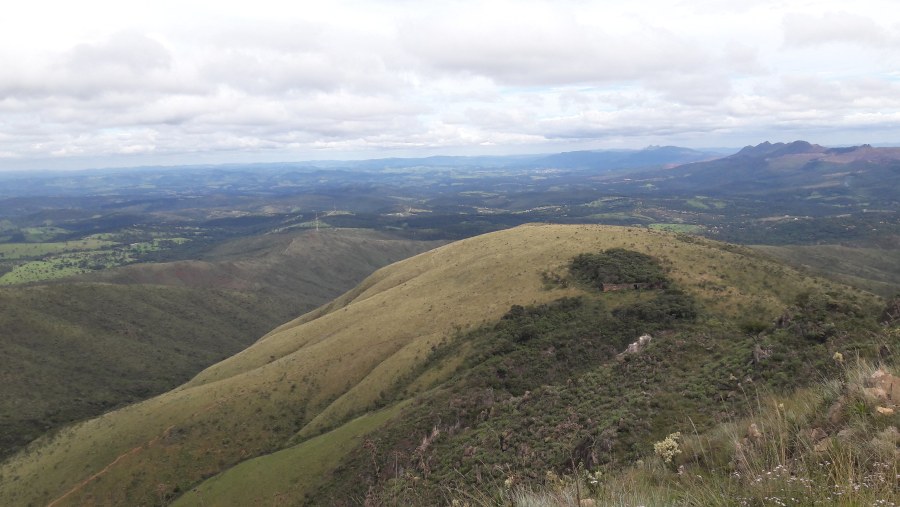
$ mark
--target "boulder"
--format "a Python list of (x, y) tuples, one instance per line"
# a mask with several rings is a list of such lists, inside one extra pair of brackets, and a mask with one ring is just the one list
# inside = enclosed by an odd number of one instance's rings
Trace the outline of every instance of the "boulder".
[(876, 408), (876, 412), (881, 415), (890, 416), (894, 414), (895, 410), (892, 408), (880, 406)]
[(886, 408), (897, 408), (900, 401), (900, 378), (882, 369), (878, 369), (864, 381), (864, 394)]
[(817, 427), (808, 431), (808, 437), (811, 442), (816, 443), (824, 439), (828, 436), (826, 432), (822, 428)]

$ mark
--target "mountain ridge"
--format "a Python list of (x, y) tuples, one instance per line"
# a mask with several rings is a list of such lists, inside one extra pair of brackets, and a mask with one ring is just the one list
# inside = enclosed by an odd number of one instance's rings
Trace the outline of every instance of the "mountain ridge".
[(896, 206), (898, 200), (892, 191), (900, 182), (900, 148), (878, 148), (867, 145), (843, 148), (829, 148), (803, 141), (787, 143), (771, 143), (767, 141), (754, 146), (747, 146), (732, 155), (707, 161), (693, 162), (662, 170), (641, 171), (622, 176), (605, 176), (602, 181), (614, 192), (669, 195), (674, 194), (710, 195), (723, 198), (771, 198), (778, 197), (807, 199), (807, 204), (825, 203), (837, 199), (855, 204), (861, 202), (881, 208)]
[[(586, 291), (578, 286), (547, 288), (546, 277), (562, 271), (574, 255), (614, 246), (644, 251), (658, 257), (671, 278), (713, 315), (738, 317), (744, 309), (752, 309), (754, 319), (774, 319), (802, 290), (823, 290), (826, 284), (740, 248), (686, 236), (638, 229), (597, 226), (559, 226), (535, 224), (459, 241), (383, 268), (339, 299), (267, 334), (243, 352), (198, 374), (192, 381), (168, 393), (66, 429), (51, 438), (44, 438), (0, 467), (1, 476), (19, 479), (0, 483), (0, 499), (7, 503), (50, 502), (65, 495), (65, 503), (136, 503), (178, 496), (201, 481), (255, 456), (266, 455), (347, 424), (384, 403), (391, 387), (426, 359), (431, 349), (473, 328), (499, 319), (514, 305), (538, 305)], [(426, 388), (452, 372), (437, 369), (409, 385), (414, 391)]]

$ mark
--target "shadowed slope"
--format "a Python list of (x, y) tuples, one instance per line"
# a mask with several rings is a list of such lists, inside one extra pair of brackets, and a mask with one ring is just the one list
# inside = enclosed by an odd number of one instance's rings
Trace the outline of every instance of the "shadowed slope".
[(294, 313), (308, 310), (330, 299), (359, 282), (361, 278), (378, 268), (437, 246), (442, 242), (413, 241), (366, 229), (328, 229), (320, 231), (306, 231), (299, 233), (267, 234), (234, 240), (217, 247), (198, 260), (133, 265), (94, 274), (89, 280), (123, 284), (147, 284), (204, 288), (217, 288), (245, 291), (257, 291), (295, 300), (305, 305)]
[(210, 260), (134, 265), (63, 283), (0, 289), (0, 376), (4, 384), (4, 395), (0, 401), (0, 456), (7, 455), (52, 428), (98, 414), (125, 403), (134, 402), (175, 387), (205, 367), (240, 350), (274, 326), (335, 297), (378, 268), (437, 245), (433, 242), (416, 242), (364, 230), (333, 230), (259, 236), (226, 243), (210, 254)]

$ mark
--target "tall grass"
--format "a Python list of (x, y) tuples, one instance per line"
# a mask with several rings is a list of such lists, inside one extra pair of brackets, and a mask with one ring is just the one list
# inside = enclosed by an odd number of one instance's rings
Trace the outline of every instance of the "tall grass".
[[(799, 390), (787, 398), (763, 393), (748, 394), (749, 416), (720, 425), (702, 434), (694, 433), (678, 443), (680, 452), (668, 464), (662, 455), (652, 455), (626, 469), (610, 472), (596, 485), (591, 485), (586, 472), (562, 478), (558, 484), (548, 480), (542, 487), (517, 487), (491, 495), (470, 496), (457, 505), (536, 507), (579, 506), (593, 505), (614, 506), (700, 505), (707, 506), (770, 506), (847, 505), (900, 506), (900, 415), (878, 413), (877, 407), (897, 400), (877, 400), (865, 394), (866, 382), (878, 368), (873, 364), (861, 361), (844, 371), (842, 378), (827, 380), (812, 388)], [(889, 372), (898, 372), (895, 364), (878, 366)]]

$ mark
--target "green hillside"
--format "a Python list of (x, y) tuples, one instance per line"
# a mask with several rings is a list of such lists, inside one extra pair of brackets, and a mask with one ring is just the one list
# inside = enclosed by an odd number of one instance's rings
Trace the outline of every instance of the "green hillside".
[[(508, 480), (541, 485), (548, 470), (563, 476), (577, 462), (616, 469), (652, 450), (652, 442), (693, 423), (701, 431), (743, 413), (742, 395), (758, 386), (784, 392), (814, 381), (834, 367), (833, 353), (876, 355), (887, 336), (877, 322), (883, 303), (871, 295), (807, 276), (745, 248), (665, 232), (614, 227), (530, 225), (459, 241), (383, 268), (331, 303), (273, 330), (248, 348), (211, 367), (173, 391), (65, 429), (15, 455), (0, 467), (0, 504), (131, 505), (141, 504), (226, 505), (333, 503), (434, 504), (477, 491), (494, 491)], [(570, 273), (571, 262), (581, 254), (597, 277), (618, 276), (630, 283), (659, 282), (645, 289), (602, 292), (582, 274)], [(602, 255), (612, 255), (636, 268), (611, 275)], [(654, 339), (636, 354), (621, 353), (646, 332)]]
[(343, 230), (258, 236), (224, 244), (209, 254), (207, 260), (134, 265), (85, 277), (81, 281), (0, 289), (0, 377), (5, 385), (0, 403), (0, 457), (8, 454), (47, 431), (171, 389), (209, 365), (238, 352), (274, 326), (334, 298), (380, 267), (435, 245), (399, 239), (369, 231)]
[(900, 292), (900, 250), (896, 246), (889, 248), (863, 247), (844, 245), (790, 245), (780, 246), (754, 245), (753, 248), (766, 253), (789, 264), (807, 269), (818, 276), (828, 277), (842, 283), (860, 288), (885, 297), (889, 297)]

